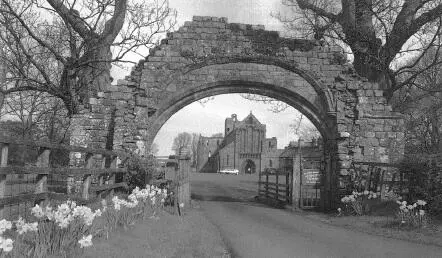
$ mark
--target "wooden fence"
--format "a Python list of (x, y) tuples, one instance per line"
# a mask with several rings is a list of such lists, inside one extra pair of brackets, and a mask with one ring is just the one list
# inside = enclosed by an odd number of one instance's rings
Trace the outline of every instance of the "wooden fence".
[(258, 190), (259, 196), (268, 199), (272, 199), (278, 202), (291, 203), (292, 197), (291, 198), (292, 188), (292, 184), (289, 172), (283, 172), (279, 170), (273, 169), (275, 170), (267, 170), (259, 174)]
[[(31, 207), (43, 201), (56, 199), (61, 200), (71, 198), (90, 201), (96, 197), (100, 197), (105, 192), (112, 194), (114, 189), (122, 187), (127, 187), (127, 183), (122, 181), (123, 175), (128, 171), (124, 168), (118, 168), (117, 163), (118, 158), (123, 159), (128, 157), (127, 154), (108, 150), (87, 148), (41, 142), (27, 141), (4, 137), (0, 139), (1, 149), (0, 172), (0, 218), (6, 218), (10, 219), (19, 216), (26, 217)], [(34, 165), (22, 166), (8, 165), (9, 154), (9, 148), (13, 145), (23, 145), (29, 148), (35, 148), (39, 151), (37, 161)], [(65, 150), (72, 154), (79, 153), (85, 157), (80, 167), (50, 167), (50, 152), (58, 150)], [(65, 192), (51, 190), (65, 188)], [(78, 188), (78, 192), (73, 188)]]

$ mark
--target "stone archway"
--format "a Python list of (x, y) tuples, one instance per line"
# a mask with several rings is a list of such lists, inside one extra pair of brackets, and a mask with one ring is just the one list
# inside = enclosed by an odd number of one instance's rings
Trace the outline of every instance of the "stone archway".
[(351, 65), (345, 63), (346, 59), (341, 48), (337, 46), (328, 46), (318, 41), (281, 38), (277, 32), (265, 30), (263, 26), (229, 23), (226, 18), (206, 17), (194, 17), (193, 21), (187, 22), (175, 32), (169, 33), (159, 46), (151, 50), (149, 55), (145, 60), (141, 60), (126, 79), (118, 81), (118, 85), (109, 87), (107, 91), (90, 100), (90, 110), (81, 115), (88, 117), (82, 122), (77, 123), (83, 130), (77, 131), (88, 135), (89, 141), (117, 149), (138, 151), (150, 143), (165, 122), (176, 112), (190, 103), (208, 96), (226, 93), (253, 93), (272, 97), (285, 102), (299, 110), (311, 120), (322, 134), (324, 141), (324, 154), (326, 162), (325, 190), (329, 199), (326, 203), (331, 206), (338, 195), (337, 190), (345, 182), (341, 179), (348, 174), (348, 169), (352, 161), (390, 162), (402, 156), (404, 144), (403, 122), (400, 115), (393, 112), (384, 96), (380, 86), (362, 79), (355, 74)]

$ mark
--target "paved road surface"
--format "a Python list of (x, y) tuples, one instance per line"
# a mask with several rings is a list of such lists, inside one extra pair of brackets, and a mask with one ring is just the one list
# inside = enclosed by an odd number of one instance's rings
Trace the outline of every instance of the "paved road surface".
[(232, 257), (270, 258), (301, 257), (412, 257), (442, 257), (442, 248), (438, 247), (413, 243), (355, 232), (316, 221), (284, 210), (273, 208), (259, 204), (253, 201), (253, 197), (256, 195), (254, 178), (243, 176), (206, 174), (192, 174), (192, 194), (194, 199), (200, 200), (201, 208), (211, 222), (217, 226), (230, 250)]

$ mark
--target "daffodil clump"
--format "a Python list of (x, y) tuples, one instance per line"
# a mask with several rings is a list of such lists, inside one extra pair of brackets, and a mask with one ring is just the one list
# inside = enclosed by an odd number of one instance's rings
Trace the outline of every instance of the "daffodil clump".
[[(54, 208), (48, 205), (49, 206), (42, 207), (37, 205), (31, 209), (31, 214), (35, 216), (39, 222), (39, 228), (37, 236), (35, 239), (33, 250), (36, 257), (43, 257), (50, 254), (68, 254), (77, 247), (84, 247), (92, 245), (91, 238), (92, 240), (91, 229), (94, 219), (102, 215), (102, 211), (98, 209), (94, 211), (89, 207), (81, 205), (77, 205), (75, 201), (68, 200)], [(85, 244), (85, 242), (80, 240), (86, 236), (84, 235), (90, 235), (90, 244)]]
[(426, 226), (428, 222), (428, 218), (426, 213), (424, 209), (427, 203), (426, 201), (422, 200), (417, 200), (414, 204), (409, 204), (408, 205), (406, 201), (396, 201), (399, 206), (399, 210), (396, 215), (401, 224), (405, 226), (420, 227)]
[[(101, 216), (101, 210), (92, 211), (89, 207), (83, 206), (78, 206), (72, 201), (68, 201), (57, 206), (55, 209), (50, 206), (42, 207), (37, 205), (31, 209), (31, 214), (38, 220), (33, 222), (27, 223), (24, 219), (20, 217), (15, 221), (9, 221), (4, 219), (0, 221), (0, 257), (6, 256), (15, 257), (45, 257), (51, 254), (68, 254), (69, 250), (76, 246), (85, 247), (90, 246), (92, 235), (86, 237), (82, 234), (88, 232), (95, 218)], [(4, 233), (8, 233), (7, 237)], [(81, 235), (84, 238), (80, 239)]]
[(138, 219), (145, 219), (148, 214), (155, 216), (156, 212), (164, 205), (165, 200), (169, 194), (167, 189), (161, 189), (155, 186), (146, 185), (146, 188), (142, 189), (136, 187), (128, 197), (127, 200), (116, 196), (112, 197), (112, 204), (109, 208), (105, 200), (102, 203), (105, 222), (105, 229), (107, 236), (111, 230), (119, 226), (126, 227), (133, 224)]
[[(8, 221), (4, 219), (0, 221), (0, 257), (46, 257), (52, 255), (60, 255), (64, 257), (70, 256), (81, 248), (89, 247), (93, 245), (92, 238), (97, 235), (100, 231), (113, 229), (117, 226), (126, 226), (140, 218), (145, 218), (146, 214), (154, 215), (158, 208), (162, 206), (168, 196), (167, 190), (153, 186), (147, 185), (145, 189), (135, 188), (126, 200), (114, 195), (112, 199), (112, 206), (108, 207), (106, 200), (101, 201), (102, 208), (93, 211), (90, 207), (78, 205), (73, 201), (69, 200), (54, 207), (49, 205), (44, 206), (37, 205), (31, 209), (31, 213), (37, 220), (28, 224), (22, 217), (15, 221)], [(95, 223), (97, 217), (102, 217), (101, 223)]]
[(38, 230), (38, 222), (28, 223), (20, 217), (17, 221), (10, 221), (3, 219), (0, 222), (0, 257), (10, 256), (15, 257), (17, 256), (14, 247), (18, 244), (20, 247), (20, 241), (16, 241), (19, 239), (24, 237), (21, 237), (26, 234), (32, 234)]
[(4, 253), (6, 253), (10, 252), (13, 248), (13, 243), (14, 241), (10, 238), (4, 237), (3, 235), (5, 231), (10, 230), (12, 229), (12, 225), (11, 221), (8, 221), (4, 219), (0, 221), (0, 253), (6, 252)]
[(357, 192), (353, 191), (351, 195), (344, 196), (341, 200), (341, 202), (345, 204), (345, 206), (349, 212), (354, 213), (357, 215), (364, 215), (365, 211), (364, 206), (364, 201), (368, 199), (374, 199), (378, 198), (381, 194), (375, 192), (366, 190), (366, 191), (361, 192)]
[[(29, 232), (37, 232), (38, 228), (38, 222), (28, 223), (21, 217), (15, 221), (10, 221), (3, 219), (0, 221), (0, 257), (4, 257), (1, 254), (6, 254), (11, 253), (14, 247), (14, 242), (23, 235)], [(7, 237), (5, 234), (7, 231)]]
[(81, 219), (87, 227), (91, 225), (95, 217), (99, 217), (102, 213), (100, 209), (97, 209), (94, 213), (90, 208), (86, 206), (77, 206), (76, 202), (68, 200), (68, 201), (59, 205), (55, 210), (49, 206), (43, 208), (38, 205), (32, 208), (31, 213), (36, 217), (41, 220), (45, 220), (52, 221), (57, 224), (61, 228), (67, 228), (71, 222), (72, 222), (76, 219)]

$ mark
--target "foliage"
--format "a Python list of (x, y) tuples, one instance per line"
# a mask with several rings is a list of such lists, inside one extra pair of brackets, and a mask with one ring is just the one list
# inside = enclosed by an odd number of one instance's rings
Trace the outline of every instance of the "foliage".
[(439, 168), (434, 164), (430, 164), (425, 158), (416, 156), (411, 156), (402, 161), (400, 165), (400, 171), (406, 180), (404, 186), (408, 191), (406, 198), (406, 200), (411, 201), (420, 199), (428, 201), (428, 210), (430, 214), (437, 215), (442, 213), (442, 205), (441, 201), (442, 191), (442, 175)]
[(128, 171), (125, 175), (126, 177), (125, 181), (127, 182), (130, 190), (131, 190), (137, 187), (142, 187), (153, 178), (156, 178), (160, 176), (160, 171), (157, 170), (156, 160), (153, 155), (149, 155), (146, 157), (142, 157), (136, 154), (132, 154), (129, 158), (124, 161), (124, 164)]

